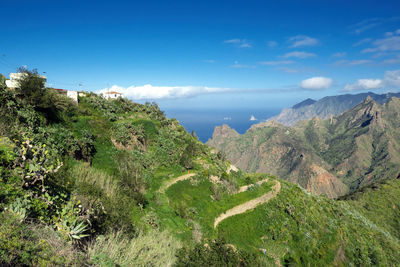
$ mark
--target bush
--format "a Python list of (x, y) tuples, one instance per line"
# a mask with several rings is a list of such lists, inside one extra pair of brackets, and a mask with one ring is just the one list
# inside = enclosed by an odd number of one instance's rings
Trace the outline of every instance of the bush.
[(60, 239), (57, 235), (51, 228), (40, 225), (27, 224), (19, 222), (19, 218), (8, 212), (0, 213), (0, 266), (81, 266), (85, 263), (85, 259), (82, 253), (75, 250), (72, 246)]

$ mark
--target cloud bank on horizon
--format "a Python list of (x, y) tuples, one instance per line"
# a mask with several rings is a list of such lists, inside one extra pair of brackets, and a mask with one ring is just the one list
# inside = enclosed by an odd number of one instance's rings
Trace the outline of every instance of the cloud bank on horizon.
[[(148, 84), (141, 86), (133, 86), (125, 87), (114, 85), (110, 88), (106, 88), (96, 91), (100, 94), (109, 91), (116, 91), (121, 93), (126, 97), (139, 100), (153, 100), (166, 99), (185, 98), (209, 94), (234, 93), (245, 94), (264, 93), (295, 92), (300, 90), (311, 91), (320, 91), (329, 89), (334, 83), (334, 79), (327, 77), (317, 76), (303, 80), (296, 86), (292, 86), (287, 89), (268, 88), (264, 89), (241, 89), (216, 87), (198, 86), (155, 86)], [(342, 88), (341, 92), (350, 92), (370, 90), (392, 89), (396, 90), (400, 89), (400, 69), (398, 70), (386, 71), (383, 78), (381, 79), (362, 78), (353, 83), (348, 83)], [(270, 62), (263, 64), (265, 65), (275, 65), (286, 64), (286, 62), (280, 63)]]
[(105, 88), (98, 91), (99, 94), (103, 93), (103, 94), (109, 91), (114, 91), (122, 93), (126, 97), (139, 100), (154, 99), (164, 99), (181, 98), (190, 97), (203, 94), (221, 93), (230, 91), (232, 89), (226, 88), (209, 87), (201, 86), (154, 86), (150, 84), (148, 84), (141, 86), (133, 86), (125, 87), (114, 85), (109, 88)]

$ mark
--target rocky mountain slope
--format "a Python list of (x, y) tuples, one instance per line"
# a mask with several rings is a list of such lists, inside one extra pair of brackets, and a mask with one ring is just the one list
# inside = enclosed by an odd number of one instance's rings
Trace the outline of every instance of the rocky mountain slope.
[(226, 125), (216, 127), (213, 136), (207, 143), (223, 152), (232, 163), (241, 168), (248, 171), (263, 173), (270, 173), (298, 184), (312, 193), (323, 194), (331, 198), (347, 194), (373, 182), (396, 176), (400, 173), (400, 138), (398, 130), (400, 126), (400, 99), (395, 97), (385, 104), (381, 105), (368, 96), (365, 101), (339, 116), (324, 120), (317, 117), (307, 121), (300, 122), (293, 127), (285, 126), (274, 121), (269, 121), (254, 125), (244, 134), (240, 135)]
[(368, 95), (379, 104), (383, 104), (389, 101), (393, 96), (400, 97), (400, 93), (375, 94), (371, 92), (354, 95), (350, 94), (334, 96), (327, 96), (317, 101), (312, 99), (307, 99), (293, 106), (292, 108), (284, 109), (276, 116), (269, 119), (270, 120), (274, 120), (288, 126), (293, 126), (299, 121), (310, 119), (316, 116), (324, 119), (333, 116), (339, 115), (345, 111), (350, 109), (361, 103)]

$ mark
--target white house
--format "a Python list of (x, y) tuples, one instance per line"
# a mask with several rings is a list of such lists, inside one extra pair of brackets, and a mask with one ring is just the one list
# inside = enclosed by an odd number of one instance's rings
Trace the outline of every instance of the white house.
[(75, 101), (76, 102), (78, 102), (78, 92), (76, 91), (72, 91), (68, 90), (67, 93), (67, 97), (68, 97)]
[(104, 93), (103, 97), (107, 99), (116, 99), (120, 97), (123, 97), (123, 94), (115, 91), (112, 91)]
[(58, 92), (60, 94), (65, 95), (73, 100), (77, 103), (78, 103), (78, 93), (80, 93), (76, 91), (72, 91), (64, 89), (58, 89), (54, 88), (54, 90)]
[[(19, 85), (19, 80), (21, 80), (24, 76), (28, 75), (25, 73), (10, 73), (9, 77), (11, 78), (8, 80), (6, 80), (6, 86), (13, 89), (18, 87)], [(44, 80), (44, 86), (47, 87), (47, 77), (42, 75), (40, 75), (38, 76)]]

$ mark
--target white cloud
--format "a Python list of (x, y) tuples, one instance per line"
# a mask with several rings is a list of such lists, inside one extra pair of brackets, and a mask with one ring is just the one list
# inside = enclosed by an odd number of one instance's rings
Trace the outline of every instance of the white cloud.
[(344, 88), (343, 87), (343, 91), (353, 91), (366, 90), (379, 89), (383, 87), (384, 83), (381, 79), (358, 79), (356, 83), (350, 84), (346, 84)]
[(339, 58), (346, 57), (347, 53), (345, 52), (338, 52), (334, 54), (331, 56)]
[(352, 30), (353, 33), (358, 34), (373, 28), (382, 24), (383, 20), (384, 19), (378, 18), (373, 18), (371, 19), (367, 19), (353, 25), (349, 26), (350, 30)]
[(387, 86), (391, 87), (395, 87), (400, 88), (400, 70), (395, 70), (393, 71), (386, 71), (384, 77), (385, 82)]
[(284, 72), (287, 73), (299, 73), (300, 71), (300, 70), (292, 68), (285, 67), (281, 67), (276, 69)]
[(369, 43), (373, 40), (370, 38), (365, 38), (361, 40), (354, 44), (353, 43), (353, 47), (355, 47), (368, 43)]
[(387, 65), (395, 64), (399, 64), (400, 62), (400, 54), (398, 54), (396, 58), (395, 56), (393, 59), (393, 57), (382, 61), (382, 64)]
[(372, 43), (373, 47), (365, 49), (360, 53), (364, 53), (382, 52), (391, 51), (400, 51), (400, 36), (392, 36), (387, 38), (379, 39), (377, 40)]
[(278, 44), (276, 41), (268, 41), (267, 43), (268, 47), (273, 48), (279, 45)]
[(350, 84), (346, 84), (342, 91), (354, 91), (369, 90), (387, 88), (399, 89), (400, 87), (400, 70), (394, 70), (392, 71), (386, 71), (383, 79), (360, 79), (358, 80), (354, 83)]
[(390, 65), (399, 64), (400, 62), (400, 58), (395, 59), (397, 58), (393, 59), (387, 59), (382, 62), (384, 65)]
[(97, 93), (104, 93), (108, 91), (116, 91), (122, 93), (125, 97), (139, 100), (146, 99), (157, 99), (174, 98), (178, 98), (189, 97), (204, 94), (216, 93), (227, 92), (232, 89), (226, 88), (209, 87), (199, 86), (155, 86), (149, 84), (141, 86), (136, 86), (122, 87), (114, 84), (111, 88), (99, 90)]
[(353, 60), (349, 62), (348, 65), (353, 66), (367, 64), (373, 62), (370, 60)]
[(305, 58), (316, 57), (316, 54), (307, 52), (297, 51), (293, 51), (295, 52), (291, 52), (284, 54), (286, 55), (283, 55), (284, 58), (288, 58), (292, 57), (304, 59)]
[(236, 44), (241, 42), (243, 40), (239, 39), (232, 39), (228, 40), (225, 40), (224, 43), (232, 44)]
[(232, 44), (238, 47), (243, 48), (251, 48), (252, 46), (250, 42), (249, 43), (246, 39), (242, 39), (234, 38), (236, 39), (225, 40), (224, 43), (228, 44)]
[(234, 64), (230, 65), (230, 67), (235, 68), (256, 68), (255, 66), (251, 65), (240, 64), (238, 61), (235, 61)]
[(366, 64), (373, 63), (373, 61), (371, 60), (362, 59), (360, 60), (339, 60), (334, 63), (334, 65), (340, 66), (343, 65), (352, 66), (356, 66)]
[(293, 43), (292, 44), (290, 47), (295, 48), (295, 47), (306, 46), (314, 46), (318, 44), (319, 43), (317, 39), (313, 38), (303, 35), (299, 35), (289, 38), (289, 41)]
[(253, 46), (249, 43), (243, 43), (239, 45), (239, 47), (244, 48), (250, 48)]
[(295, 61), (289, 60), (283, 60), (279, 61), (263, 61), (258, 63), (261, 65), (273, 66), (282, 65), (287, 65), (295, 63)]
[(302, 81), (299, 85), (301, 88), (309, 90), (320, 90), (327, 89), (331, 86), (333, 81), (331, 78), (323, 77), (313, 77)]

